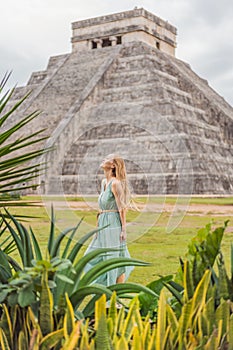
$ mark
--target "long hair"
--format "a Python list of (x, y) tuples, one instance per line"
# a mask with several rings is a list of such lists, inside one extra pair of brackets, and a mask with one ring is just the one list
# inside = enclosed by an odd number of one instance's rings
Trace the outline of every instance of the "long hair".
[(107, 158), (111, 159), (113, 163), (114, 167), (112, 170), (112, 176), (113, 176), (118, 180), (119, 180), (121, 187), (121, 189), (119, 189), (119, 193), (122, 207), (126, 208), (130, 206), (131, 195), (127, 178), (126, 166), (125, 165), (124, 159), (119, 156), (115, 154), (110, 154)]

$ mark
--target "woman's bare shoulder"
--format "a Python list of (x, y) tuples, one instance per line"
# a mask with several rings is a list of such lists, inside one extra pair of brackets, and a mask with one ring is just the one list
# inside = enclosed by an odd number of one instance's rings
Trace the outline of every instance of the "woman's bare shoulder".
[(112, 186), (113, 190), (117, 190), (121, 189), (122, 185), (121, 186), (121, 181), (117, 179), (113, 179), (112, 184)]
[(121, 181), (115, 178), (112, 180), (112, 185), (117, 186), (121, 184)]

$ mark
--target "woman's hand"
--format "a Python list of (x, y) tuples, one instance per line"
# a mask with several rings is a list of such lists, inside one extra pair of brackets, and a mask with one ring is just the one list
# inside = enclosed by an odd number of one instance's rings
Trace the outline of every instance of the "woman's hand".
[(120, 240), (121, 242), (126, 240), (126, 231), (124, 230), (122, 230), (120, 236)]

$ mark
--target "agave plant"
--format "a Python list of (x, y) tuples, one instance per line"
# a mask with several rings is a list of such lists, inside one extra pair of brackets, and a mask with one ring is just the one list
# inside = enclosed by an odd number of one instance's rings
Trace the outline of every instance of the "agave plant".
[[(173, 296), (170, 300), (170, 304), (178, 316), (185, 301), (185, 290), (189, 298), (193, 297), (194, 292), (207, 269), (211, 271), (210, 293), (212, 293), (211, 288), (214, 287), (215, 291), (215, 304), (216, 308), (220, 304), (221, 298), (233, 301), (233, 245), (231, 249), (231, 275), (229, 278), (225, 265), (223, 256), (221, 252), (221, 243), (228, 221), (226, 221), (223, 226), (218, 227), (212, 230), (212, 227), (210, 223), (203, 228), (199, 229), (195, 237), (193, 237), (188, 246), (188, 250), (185, 256), (185, 261), (180, 257), (180, 266), (175, 276), (170, 275), (161, 277), (157, 280), (151, 282), (146, 286), (157, 294), (157, 297), (141, 292), (139, 295), (140, 306), (142, 315), (146, 316), (148, 312), (151, 318), (156, 320), (157, 316), (158, 302), (160, 293), (164, 285), (171, 292)], [(217, 266), (218, 272), (215, 272), (214, 265)]]
[(43, 298), (40, 312), (44, 316), (36, 318), (31, 308), (20, 309), (18, 305), (9, 310), (3, 303), (3, 311), (0, 317), (0, 349), (22, 350), (27, 349), (45, 350), (49, 349), (72, 350), (76, 349), (87, 350), (117, 349), (122, 350), (165, 350), (202, 349), (206, 350), (233, 349), (233, 327), (232, 302), (221, 300), (220, 305), (215, 310), (213, 294), (208, 296), (209, 285), (211, 276), (210, 271), (206, 271), (193, 294), (192, 298), (186, 300), (178, 317), (171, 308), (164, 289), (161, 292), (158, 302), (158, 317), (152, 328), (150, 317), (141, 317), (138, 297), (133, 298), (126, 313), (123, 306), (120, 310), (116, 308), (117, 296), (115, 292), (112, 294), (109, 308), (106, 308), (106, 294), (101, 296), (95, 305), (94, 323), (88, 319), (75, 320), (75, 311), (66, 293), (64, 304), (64, 313), (58, 324), (53, 322), (54, 313), (50, 312), (53, 301), (53, 296), (48, 286), (48, 280), (45, 274), (42, 281)]
[[(151, 323), (150, 315), (145, 316), (141, 314), (139, 298), (137, 297), (132, 300), (126, 313), (123, 306), (120, 310), (116, 310), (116, 303), (121, 285), (116, 286), (116, 291), (112, 293), (113, 288), (105, 288), (101, 290), (102, 295), (95, 303), (94, 323), (89, 323), (89, 319), (77, 319), (77, 307), (75, 303), (76, 295), (71, 293), (69, 298), (69, 287), (64, 295), (62, 303), (56, 304), (56, 296), (54, 291), (59, 280), (67, 286), (75, 282), (75, 278), (65, 272), (72, 271), (74, 276), (79, 262), (84, 258), (88, 260), (87, 255), (79, 259), (76, 253), (87, 237), (83, 238), (71, 246), (75, 228), (71, 232), (62, 250), (61, 243), (68, 233), (64, 232), (56, 237), (52, 224), (48, 244), (49, 260), (37, 260), (37, 264), (29, 258), (29, 254), (18, 253), (27, 266), (20, 274), (12, 275), (7, 284), (3, 282), (1, 288), (2, 308), (0, 318), (0, 348), (5, 349), (17, 350), (26, 349), (52, 349), (69, 350), (76, 349), (85, 350), (89, 349), (152, 350), (157, 349), (162, 350), (205, 349), (203, 350), (233, 349), (233, 301), (224, 300), (224, 292), (220, 296), (218, 305), (216, 305), (216, 287), (213, 283), (213, 273), (212, 269), (206, 269), (197, 285), (193, 284), (191, 270), (192, 265), (188, 259), (183, 262), (183, 270), (182, 293), (176, 290), (177, 298), (181, 305), (179, 314), (173, 308), (165, 290), (160, 288), (165, 281), (162, 277), (157, 285), (152, 282), (151, 288), (156, 288), (160, 295), (156, 297), (158, 302), (156, 308), (157, 315), (155, 322)], [(27, 232), (31, 240), (31, 247), (27, 241), (24, 227), (20, 224), (21, 233), (12, 231), (13, 235), (18, 234), (19, 238), (18, 245), (22, 244), (22, 248), (29, 247), (39, 259), (43, 257), (31, 232)], [(38, 297), (36, 305), (33, 298), (29, 304), (30, 294), (35, 293), (35, 288), (30, 289), (28, 282), (28, 276), (33, 276), (37, 278), (36, 292)], [(100, 286), (93, 284), (86, 285), (89, 292), (98, 294)], [(129, 293), (131, 284), (122, 284), (122, 293)], [(87, 295), (78, 283), (77, 294), (80, 290), (80, 297)], [(106, 309), (106, 301), (111, 293), (110, 307)], [(75, 264), (71, 263), (67, 257), (76, 256)], [(0, 265), (4, 266), (4, 260), (1, 253), (0, 260)], [(15, 286), (19, 288), (15, 295), (11, 294)], [(222, 283), (223, 272), (219, 273), (219, 282)], [(84, 281), (84, 276), (80, 275), (80, 281)], [(223, 265), (223, 260), (219, 259), (219, 264)], [(54, 254), (60, 249), (60, 254)], [(146, 293), (146, 288), (140, 289)], [(36, 315), (35, 310), (37, 305), (38, 310)], [(19, 224), (16, 219), (15, 225)], [(1, 271), (1, 276), (5, 275)], [(151, 296), (155, 297), (152, 292)]]
[(210, 280), (208, 294), (214, 298), (213, 302), (216, 309), (220, 305), (222, 299), (233, 301), (233, 245), (231, 248), (231, 275), (229, 278), (224, 261), (223, 255), (221, 251), (221, 243), (228, 221), (226, 221), (223, 226), (215, 228), (213, 231), (210, 223), (198, 231), (197, 235), (193, 238), (188, 247), (188, 251), (186, 255), (186, 260), (184, 261), (180, 258), (180, 266), (174, 280), (163, 283), (172, 294), (174, 303), (173, 307), (178, 315), (181, 311), (181, 309), (186, 302), (193, 297), (196, 289), (206, 271), (210, 272), (211, 279)]
[[(75, 234), (81, 222), (75, 227), (67, 229), (62, 232), (56, 237), (55, 234), (55, 219), (53, 209), (52, 212), (51, 224), (47, 247), (47, 258), (43, 256), (39, 243), (32, 229), (29, 230), (13, 216), (8, 211), (7, 213), (13, 223), (9, 223), (3, 216), (3, 219), (16, 245), (18, 254), (21, 260), (20, 264), (7, 254), (0, 249), (0, 303), (9, 303), (11, 306), (17, 304), (22, 307), (31, 306), (36, 310), (40, 296), (42, 275), (46, 272), (48, 276), (49, 286), (53, 295), (53, 305), (57, 312), (58, 319), (63, 311), (63, 305), (66, 292), (77, 314), (85, 297), (89, 295), (90, 299), (86, 304), (82, 312), (82, 316), (87, 316), (92, 314), (94, 310), (96, 300), (104, 293), (109, 299), (114, 289), (119, 297), (130, 297), (129, 294), (136, 293), (143, 291), (155, 296), (157, 295), (148, 288), (135, 283), (126, 283), (118, 284), (106, 287), (95, 283), (96, 278), (101, 275), (112, 269), (124, 266), (146, 266), (149, 264), (139, 260), (128, 258), (112, 258), (95, 266), (84, 275), (84, 269), (87, 263), (98, 256), (104, 254), (111, 254), (112, 249), (98, 249), (83, 256), (81, 249), (87, 240), (100, 229), (93, 230), (77, 241), (74, 240)], [(66, 237), (66, 243), (63, 243)]]
[[(190, 262), (190, 266), (192, 271), (192, 275), (194, 287), (198, 284), (202, 277), (206, 269), (210, 269), (213, 267), (217, 257), (220, 252), (221, 248), (221, 244), (224, 233), (228, 223), (228, 221), (226, 221), (223, 226), (218, 227), (212, 230), (212, 226), (211, 223), (207, 224), (205, 227), (198, 230), (197, 235), (193, 238), (188, 246), (188, 251), (186, 254), (185, 258)], [(183, 262), (181, 258), (180, 262), (181, 266), (176, 275), (175, 280), (182, 283), (183, 279)]]
[[(43, 169), (44, 165), (35, 160), (50, 149), (40, 148), (31, 152), (27, 148), (45, 140), (45, 137), (41, 137), (42, 129), (34, 133), (29, 133), (24, 137), (17, 136), (17, 132), (22, 129), (26, 130), (27, 126), (34, 121), (34, 119), (38, 117), (39, 112), (34, 112), (18, 120), (10, 125), (6, 123), (11, 120), (13, 114), (16, 115), (20, 106), (25, 102), (29, 94), (26, 95), (11, 107), (9, 107), (15, 88), (12, 89), (4, 93), (3, 91), (9, 78), (9, 74), (6, 74), (0, 83), (0, 126), (1, 130), (0, 137), (0, 212), (2, 212), (3, 207), (18, 206), (25, 206), (32, 205), (25, 201), (18, 201), (19, 197), (20, 191), (31, 188), (35, 186), (32, 182), (40, 173)], [(9, 237), (5, 237), (0, 244), (1, 249), (8, 253), (10, 253), (14, 247), (13, 241)], [(0, 237), (2, 237), (6, 228), (2, 219), (0, 222)], [(6, 218), (8, 216), (4, 214)]]
[(233, 349), (233, 326), (232, 303), (222, 299), (216, 310), (213, 295), (208, 294), (211, 276), (211, 271), (206, 271), (197, 286), (191, 298), (188, 297), (188, 291), (185, 286), (184, 294), (186, 298), (180, 314), (178, 317), (171, 307), (163, 288), (158, 301), (158, 317), (152, 328), (150, 317), (141, 317), (139, 301), (136, 296), (131, 302), (129, 308), (126, 313), (123, 306), (120, 310), (116, 308), (117, 296), (115, 292), (111, 295), (110, 307), (106, 309), (106, 294), (101, 296), (95, 305), (94, 323), (90, 323), (90, 319), (75, 320), (75, 311), (66, 293), (64, 303), (64, 312), (58, 323), (54, 322), (53, 295), (50, 291), (48, 278), (45, 273), (42, 278), (42, 296), (40, 304), (40, 317), (36, 318), (30, 306), (23, 309), (16, 305), (10, 309), (4, 303), (2, 314), (0, 318), (0, 349), (22, 350), (27, 349), (45, 350), (49, 349), (72, 350), (76, 349), (87, 350), (117, 349), (122, 350), (165, 350), (202, 349), (206, 350)]
[[(41, 298), (39, 307), (40, 313), (40, 318), (36, 317), (31, 307), (30, 306), (23, 308), (16, 304), (10, 307), (4, 303), (2, 306), (2, 313), (0, 319), (0, 349), (22, 350), (29, 349), (27, 350), (39, 349), (43, 350), (52, 349), (61, 349), (61, 341), (65, 342), (69, 337), (72, 330), (77, 328), (75, 325), (75, 317), (73, 308), (66, 294), (64, 306), (64, 314), (59, 323), (55, 325), (54, 318), (54, 313), (51, 305), (53, 302), (53, 298), (49, 288), (47, 275), (45, 273), (42, 278), (41, 289)], [(78, 322), (77, 325), (81, 325)]]
[(2, 195), (2, 201), (0, 201), (0, 208), (12, 204), (7, 199), (6, 193), (11, 192), (17, 187), (17, 191), (23, 190), (26, 188), (31, 188), (36, 185), (28, 183), (30, 181), (39, 175), (42, 166), (39, 161), (30, 165), (29, 162), (30, 162), (48, 151), (48, 149), (40, 148), (38, 150), (28, 151), (27, 148), (46, 139), (46, 137), (40, 137), (40, 134), (45, 130), (39, 130), (34, 133), (28, 133), (28, 135), (22, 137), (17, 136), (17, 132), (21, 129), (26, 127), (30, 123), (39, 115), (38, 111), (33, 112), (19, 120), (16, 121), (13, 125), (9, 127), (5, 125), (12, 116), (13, 113), (16, 114), (20, 106), (22, 105), (29, 95), (29, 93), (22, 98), (10, 108), (6, 109), (11, 101), (15, 88), (3, 93), (3, 90), (9, 78), (9, 74), (6, 74), (0, 84), (0, 94), (4, 96), (0, 96), (0, 126), (3, 131), (0, 135), (0, 195)]

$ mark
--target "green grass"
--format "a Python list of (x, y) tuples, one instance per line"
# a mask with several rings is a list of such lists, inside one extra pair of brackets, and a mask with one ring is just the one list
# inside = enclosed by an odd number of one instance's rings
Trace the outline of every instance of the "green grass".
[[(128, 248), (132, 257), (140, 259), (152, 263), (149, 267), (135, 268), (130, 277), (129, 281), (146, 284), (162, 275), (175, 274), (179, 264), (179, 256), (184, 257), (187, 250), (187, 246), (192, 237), (196, 235), (198, 229), (204, 226), (212, 220), (214, 227), (222, 225), (228, 219), (230, 220), (222, 243), (222, 248), (228, 268), (230, 263), (230, 245), (233, 239), (233, 215), (225, 216), (211, 213), (211, 207), (210, 212), (206, 215), (199, 213), (186, 214), (185, 216), (181, 213), (177, 220), (179, 223), (173, 230), (169, 229), (169, 219), (171, 222), (171, 212), (148, 212), (142, 213), (134, 211), (129, 211), (127, 215), (128, 229)], [(57, 233), (65, 228), (74, 226), (80, 218), (84, 218), (79, 230), (76, 238), (80, 237), (85, 233), (93, 229), (96, 224), (96, 211), (92, 209), (88, 210), (67, 209), (59, 207), (56, 211), (56, 229)], [(49, 232), (49, 218), (47, 210), (43, 207), (31, 208), (11, 208), (11, 213), (24, 215), (29, 214), (37, 217), (24, 224), (27, 226), (31, 225), (38, 239), (43, 250), (45, 251)], [(191, 199), (191, 203), (228, 205), (233, 202), (233, 197), (219, 198), (195, 198)], [(167, 197), (168, 203), (174, 203), (175, 198), (171, 197)], [(52, 202), (61, 201), (61, 198), (53, 197)], [(153, 197), (153, 201), (157, 202), (162, 197)], [(29, 199), (38, 200), (40, 198), (33, 197)]]
[[(135, 202), (142, 203), (151, 203), (164, 204), (162, 203), (170, 204), (174, 204), (177, 202), (180, 204), (184, 203), (195, 204), (200, 204), (229, 205), (233, 205), (233, 197), (225, 196), (215, 196), (211, 197), (201, 196), (181, 196), (183, 195), (175, 196), (162, 196), (135, 196)], [(22, 199), (32, 200), (36, 200), (41, 201), (41, 200), (58, 201), (77, 202), (81, 202), (88, 199), (88, 202), (97, 202), (97, 196), (87, 196), (83, 197), (75, 196), (42, 196), (44, 197), (38, 196), (28, 196), (26, 197), (22, 197)]]
[[(225, 196), (216, 197), (196, 196), (198, 197), (192, 196), (191, 198), (188, 196), (172, 196), (165, 197), (167, 196), (161, 197), (159, 197), (153, 196), (149, 197), (148, 201), (152, 203), (159, 203), (174, 204), (177, 202), (181, 203), (200, 204), (205, 204), (226, 205), (232, 205), (233, 203), (233, 197), (223, 197)], [(139, 196), (140, 200), (146, 201), (146, 197), (140, 197)]]

